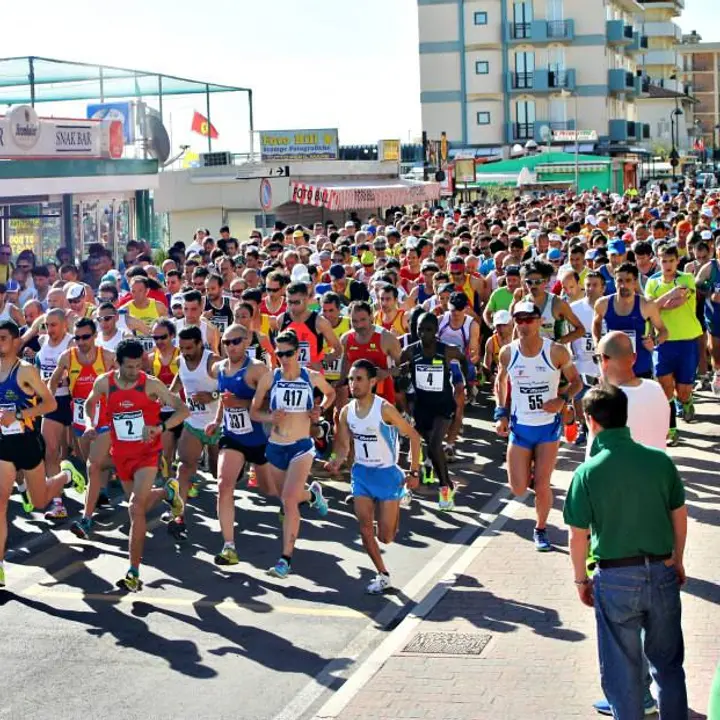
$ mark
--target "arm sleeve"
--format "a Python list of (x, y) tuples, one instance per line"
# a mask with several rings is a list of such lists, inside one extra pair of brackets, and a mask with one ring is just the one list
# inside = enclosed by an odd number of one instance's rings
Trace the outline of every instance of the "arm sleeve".
[(592, 513), (589, 498), (585, 484), (585, 472), (580, 469), (574, 474), (565, 502), (563, 513), (564, 520), (567, 525), (581, 529), (588, 529), (591, 523)]

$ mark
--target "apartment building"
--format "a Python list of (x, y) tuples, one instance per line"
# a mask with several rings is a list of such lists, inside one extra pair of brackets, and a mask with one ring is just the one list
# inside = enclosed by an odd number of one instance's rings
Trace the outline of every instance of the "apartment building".
[(569, 130), (594, 131), (603, 146), (628, 146), (642, 141), (650, 129), (637, 120), (636, 99), (648, 90), (647, 83), (639, 74), (639, 57), (647, 48), (646, 39), (635, 25), (635, 17), (644, 11), (642, 6), (634, 0), (418, 0), (422, 113), (423, 129), (434, 139), (444, 130), (455, 147), (478, 147), (482, 153), (528, 141), (547, 142), (548, 131)]
[(647, 50), (639, 56), (638, 62), (646, 75), (650, 77), (651, 82), (667, 89), (682, 93), (684, 89), (682, 78), (682, 63), (679, 47), (682, 40), (682, 32), (679, 26), (674, 22), (674, 18), (679, 17), (685, 5), (685, 0), (638, 0), (643, 9), (635, 18), (636, 24), (647, 38)]
[(694, 33), (685, 39), (692, 41), (684, 43), (678, 47), (682, 58), (683, 78), (689, 83), (696, 102), (694, 106), (694, 116), (707, 149), (717, 149), (720, 145), (718, 134), (720, 130), (720, 42), (701, 42), (701, 37)]

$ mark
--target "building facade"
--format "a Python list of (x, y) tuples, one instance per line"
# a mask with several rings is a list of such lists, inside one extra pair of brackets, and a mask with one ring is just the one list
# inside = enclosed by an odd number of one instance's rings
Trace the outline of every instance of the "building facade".
[(674, 22), (674, 18), (679, 17), (684, 7), (684, 0), (639, 0), (643, 10), (635, 18), (636, 24), (647, 38), (647, 50), (641, 54), (638, 61), (644, 72), (655, 85), (679, 92), (685, 91), (682, 76), (682, 60), (679, 48), (682, 38), (682, 32), (679, 26)]
[(720, 43), (701, 42), (699, 36), (695, 34), (685, 38), (694, 42), (684, 42), (679, 48), (682, 57), (683, 77), (689, 83), (696, 102), (694, 106), (694, 117), (704, 142), (704, 147), (708, 150), (717, 150), (719, 143), (718, 132), (720, 132)]
[(647, 91), (647, 84), (638, 72), (640, 55), (646, 48), (646, 41), (634, 20), (644, 9), (634, 0), (527, 0), (418, 0), (422, 115), (423, 127), (430, 138), (439, 138), (443, 130), (454, 147), (474, 147), (494, 150), (531, 140), (548, 142), (548, 130), (595, 130), (601, 144), (635, 144), (645, 139), (649, 129), (637, 120), (636, 99)]

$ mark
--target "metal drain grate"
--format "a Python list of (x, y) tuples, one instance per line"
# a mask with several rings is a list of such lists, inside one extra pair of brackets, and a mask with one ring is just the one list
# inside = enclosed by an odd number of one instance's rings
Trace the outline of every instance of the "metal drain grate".
[(492, 637), (488, 634), (467, 634), (448, 632), (427, 632), (417, 634), (405, 647), (402, 652), (427, 654), (462, 655), (480, 655)]

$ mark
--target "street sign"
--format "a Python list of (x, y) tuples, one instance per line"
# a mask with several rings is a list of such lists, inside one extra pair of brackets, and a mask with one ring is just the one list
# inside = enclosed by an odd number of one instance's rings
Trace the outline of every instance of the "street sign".
[(268, 178), (262, 178), (260, 185), (260, 193), (259, 191), (260, 205), (264, 212), (268, 212), (272, 206), (272, 187)]
[(283, 178), (290, 176), (290, 166), (285, 165), (283, 166), (261, 166), (256, 169), (243, 170), (237, 174), (235, 179), (240, 180)]

